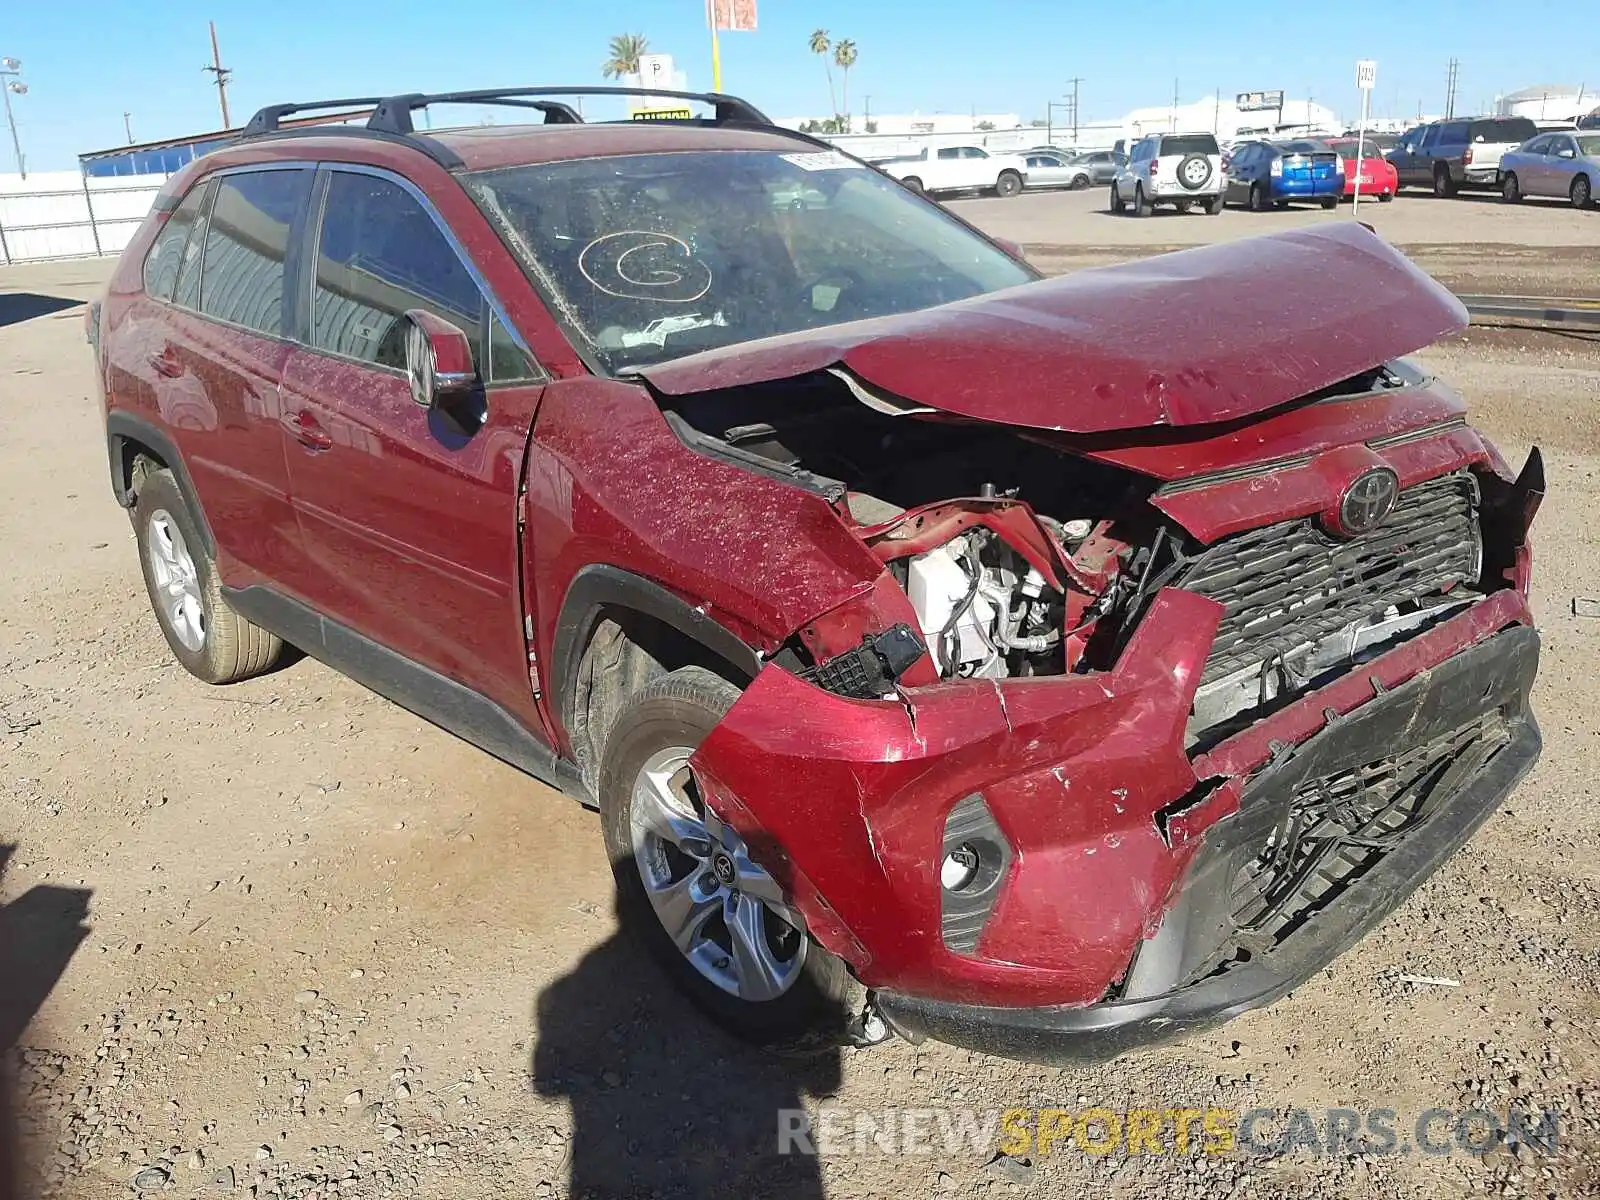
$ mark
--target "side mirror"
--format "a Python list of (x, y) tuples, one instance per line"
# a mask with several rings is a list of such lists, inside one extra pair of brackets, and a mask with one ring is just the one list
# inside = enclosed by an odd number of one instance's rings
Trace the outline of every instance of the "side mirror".
[(1021, 245), (1006, 238), (991, 237), (991, 241), (998, 246), (1008, 255), (1019, 262), (1026, 262), (1026, 255)]
[(431, 409), (447, 398), (469, 393), (477, 385), (477, 374), (473, 364), (471, 343), (466, 333), (450, 322), (426, 310), (412, 308), (403, 315), (407, 325), (405, 345), (406, 370), (413, 400), (420, 407)]

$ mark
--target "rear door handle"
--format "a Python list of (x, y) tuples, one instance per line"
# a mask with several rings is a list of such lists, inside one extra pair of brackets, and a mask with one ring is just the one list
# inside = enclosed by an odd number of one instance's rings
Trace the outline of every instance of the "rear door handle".
[(314, 414), (307, 410), (298, 410), (286, 418), (285, 423), (293, 437), (303, 446), (312, 451), (325, 451), (333, 447), (333, 438), (320, 423)]
[(150, 354), (148, 361), (157, 374), (169, 378), (176, 378), (181, 376), (183, 370), (181, 364), (174, 355), (170, 347), (165, 347), (161, 351)]

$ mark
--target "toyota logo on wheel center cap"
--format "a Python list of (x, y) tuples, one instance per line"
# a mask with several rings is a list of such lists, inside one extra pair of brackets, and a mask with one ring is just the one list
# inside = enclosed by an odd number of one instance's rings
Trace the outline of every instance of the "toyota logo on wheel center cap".
[(1399, 487), (1397, 475), (1387, 467), (1379, 467), (1365, 472), (1352, 481), (1341, 496), (1337, 513), (1337, 532), (1349, 537), (1366, 533), (1375, 528), (1391, 513), (1398, 499)]

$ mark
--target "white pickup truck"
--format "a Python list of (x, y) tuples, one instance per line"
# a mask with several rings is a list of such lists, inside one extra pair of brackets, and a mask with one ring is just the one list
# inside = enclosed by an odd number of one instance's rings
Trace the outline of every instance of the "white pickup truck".
[(1011, 154), (992, 154), (977, 146), (949, 146), (925, 149), (917, 157), (899, 157), (881, 162), (881, 169), (913, 190), (932, 194), (975, 191), (990, 192), (1002, 197), (1011, 197), (1021, 193), (1027, 177), (1026, 163), (1020, 156)]

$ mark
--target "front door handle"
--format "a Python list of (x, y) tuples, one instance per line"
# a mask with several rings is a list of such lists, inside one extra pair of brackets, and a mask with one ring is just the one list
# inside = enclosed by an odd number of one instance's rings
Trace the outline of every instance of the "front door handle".
[(317, 452), (328, 450), (333, 446), (333, 438), (321, 424), (313, 413), (307, 410), (298, 410), (287, 417), (285, 423), (293, 437), (303, 446), (309, 450)]

